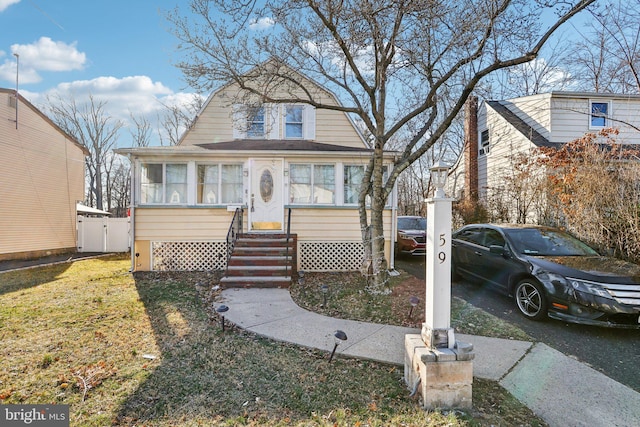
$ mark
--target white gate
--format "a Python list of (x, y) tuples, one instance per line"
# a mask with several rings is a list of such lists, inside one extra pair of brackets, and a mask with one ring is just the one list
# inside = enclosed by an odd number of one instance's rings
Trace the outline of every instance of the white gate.
[(129, 227), (129, 218), (85, 217), (78, 214), (77, 221), (77, 248), (78, 252), (127, 252), (130, 248)]

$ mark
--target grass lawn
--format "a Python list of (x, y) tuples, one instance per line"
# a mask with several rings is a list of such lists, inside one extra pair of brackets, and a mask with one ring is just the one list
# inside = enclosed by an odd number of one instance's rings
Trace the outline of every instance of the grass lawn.
[(0, 403), (25, 403), (70, 404), (71, 426), (139, 425), (152, 426), (228, 425), (273, 426), (376, 426), (405, 425), (409, 426), (544, 425), (494, 382), (474, 381), (474, 409), (470, 412), (423, 412), (409, 395), (402, 381), (402, 368), (351, 359), (338, 358), (328, 365), (325, 353), (274, 342), (229, 327), (223, 335), (210, 304), (217, 294), (211, 289), (218, 277), (205, 273), (150, 273), (131, 275), (129, 257), (115, 256), (14, 272), (0, 273)]

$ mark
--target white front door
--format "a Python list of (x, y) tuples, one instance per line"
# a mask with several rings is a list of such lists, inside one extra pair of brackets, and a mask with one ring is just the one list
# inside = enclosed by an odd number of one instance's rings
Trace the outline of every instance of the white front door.
[(250, 159), (250, 188), (249, 213), (250, 227), (251, 231), (282, 231), (284, 226), (283, 167), (283, 159)]

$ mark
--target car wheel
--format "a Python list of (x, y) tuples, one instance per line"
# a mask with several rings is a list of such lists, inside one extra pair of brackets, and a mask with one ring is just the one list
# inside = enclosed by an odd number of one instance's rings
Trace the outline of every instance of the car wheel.
[(516, 287), (514, 296), (516, 304), (522, 315), (533, 320), (541, 320), (547, 317), (547, 304), (545, 294), (542, 286), (533, 280), (529, 279), (526, 279), (519, 282)]

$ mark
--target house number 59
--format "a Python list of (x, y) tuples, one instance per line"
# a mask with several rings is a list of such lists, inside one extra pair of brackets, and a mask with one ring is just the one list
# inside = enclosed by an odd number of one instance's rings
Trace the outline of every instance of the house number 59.
[[(446, 254), (443, 250), (438, 253), (438, 257), (439, 261), (441, 264), (445, 262), (446, 258)], [(439, 236), (440, 247), (444, 246), (446, 243), (445, 235), (444, 233)]]

